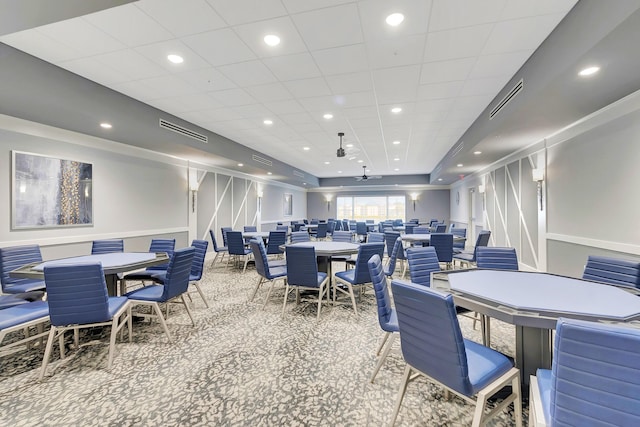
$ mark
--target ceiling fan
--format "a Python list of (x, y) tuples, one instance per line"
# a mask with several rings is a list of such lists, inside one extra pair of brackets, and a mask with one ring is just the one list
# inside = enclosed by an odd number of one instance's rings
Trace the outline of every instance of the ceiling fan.
[(363, 167), (363, 175), (361, 176), (353, 177), (358, 181), (366, 181), (372, 179), (379, 179), (383, 177), (379, 175), (367, 176), (366, 173), (366, 165), (361, 167)]

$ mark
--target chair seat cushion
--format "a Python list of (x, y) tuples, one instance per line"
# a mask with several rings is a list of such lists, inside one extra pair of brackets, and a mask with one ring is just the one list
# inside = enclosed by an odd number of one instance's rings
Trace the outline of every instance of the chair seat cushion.
[(110, 317), (113, 318), (114, 315), (127, 303), (128, 299), (126, 296), (122, 296), (118, 297), (109, 297), (108, 302), (108, 312)]
[(282, 277), (287, 275), (287, 270), (286, 266), (272, 266), (270, 262), (269, 267), (269, 276), (272, 278), (277, 278)]
[(22, 293), (18, 294), (14, 294), (0, 295), (0, 310), (8, 308), (14, 306), (19, 305), (26, 304), (30, 302), (42, 300), (45, 292), (39, 291), (34, 291), (30, 292)]
[(473, 389), (473, 395), (513, 367), (513, 363), (508, 357), (501, 353), (470, 340), (464, 339), (468, 364), (469, 379)]
[(464, 252), (457, 254), (453, 255), (454, 260), (455, 259), (472, 262), (474, 258), (474, 254), (473, 253), (469, 253)]
[(0, 330), (6, 329), (26, 323), (49, 315), (49, 310), (48, 303), (44, 301), (35, 301), (1, 310), (0, 311)]
[(355, 284), (355, 269), (349, 269), (351, 270), (347, 270), (335, 273), (336, 277), (341, 279), (352, 284)]
[(286, 260), (269, 260), (268, 263), (270, 268), (286, 266)]
[(162, 297), (164, 290), (164, 285), (151, 285), (138, 289), (134, 290), (124, 295), (128, 298), (132, 300), (151, 301), (163, 302)]
[(228, 250), (229, 249), (225, 246), (221, 247), (218, 247), (216, 251), (217, 252), (227, 252)]
[(552, 375), (552, 371), (547, 369), (537, 369), (536, 376), (542, 405), (545, 419), (549, 425), (551, 419), (550, 415), (551, 401)]
[(382, 329), (386, 332), (399, 332), (399, 325), (397, 315), (397, 313), (395, 309), (393, 309), (390, 314), (388, 321), (384, 322), (379, 317), (379, 322), (381, 329)]
[[(325, 281), (327, 277), (327, 273), (322, 272), (318, 272), (317, 275), (317, 282), (315, 285), (311, 285), (307, 284), (302, 287), (310, 288), (315, 287), (319, 288), (321, 284)], [(290, 286), (301, 286), (294, 283), (289, 283)]]
[(25, 280), (15, 284), (5, 285), (3, 289), (3, 293), (14, 294), (25, 293), (27, 292), (43, 290), (46, 288), (44, 281), (38, 280)]

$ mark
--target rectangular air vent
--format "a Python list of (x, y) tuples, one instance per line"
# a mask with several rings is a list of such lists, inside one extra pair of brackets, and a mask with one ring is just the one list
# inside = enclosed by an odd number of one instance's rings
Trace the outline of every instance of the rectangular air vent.
[(454, 157), (458, 154), (460, 153), (464, 146), (464, 142), (462, 140), (452, 151), (451, 157), (453, 158)]
[(521, 79), (499, 102), (490, 112), (490, 120), (500, 112), (506, 105), (508, 103), (523, 89), (523, 79)]
[(208, 143), (208, 137), (199, 133), (170, 122), (160, 118), (159, 123), (160, 127), (182, 135), (189, 138), (197, 140), (204, 143)]
[(272, 161), (262, 157), (254, 154), (253, 156), (252, 154), (252, 159), (257, 162), (261, 163), (268, 166), (273, 166)]
[(295, 170), (293, 170), (293, 174), (296, 176), (297, 176), (301, 178), (305, 178), (305, 176), (302, 172)]

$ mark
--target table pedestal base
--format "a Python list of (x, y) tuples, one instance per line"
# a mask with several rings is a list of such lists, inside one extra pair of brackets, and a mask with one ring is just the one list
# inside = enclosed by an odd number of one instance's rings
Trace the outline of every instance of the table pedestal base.
[(528, 390), (530, 375), (535, 375), (538, 368), (551, 369), (552, 357), (551, 330), (545, 329), (532, 327), (516, 326), (516, 367), (520, 370), (521, 380), (521, 384), (524, 390)]

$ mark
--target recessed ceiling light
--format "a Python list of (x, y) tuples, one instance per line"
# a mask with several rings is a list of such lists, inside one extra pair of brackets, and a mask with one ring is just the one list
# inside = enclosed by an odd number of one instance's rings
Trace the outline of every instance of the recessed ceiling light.
[(336, 173), (341, 174), (343, 173), (343, 172), (341, 170)]
[(399, 168), (395, 168), (394, 171), (399, 171)]
[(264, 40), (265, 43), (270, 46), (276, 46), (280, 43), (280, 39), (278, 36), (271, 34), (270, 35), (266, 35), (263, 40)]
[(463, 167), (463, 164), (459, 163), (458, 165), (457, 163), (457, 167)]
[(325, 161), (324, 164), (327, 165), (331, 163), (329, 161)]
[(303, 185), (307, 185), (307, 183), (305, 182), (303, 182)]
[(303, 150), (308, 151), (310, 150), (310, 147), (303, 147)]
[(272, 172), (267, 172), (267, 175), (272, 175)]
[(404, 19), (404, 15), (401, 13), (394, 13), (389, 15), (386, 19), (386, 23), (391, 26), (397, 26), (402, 23)]
[(391, 112), (396, 114), (401, 112), (402, 110), (402, 108), (400, 107), (395, 107), (391, 109)]
[(600, 67), (596, 66), (590, 66), (592, 67), (588, 67), (582, 70), (578, 73), (580, 76), (584, 77), (592, 75), (596, 73), (600, 70)]
[(399, 145), (401, 143), (399, 142), (401, 141), (397, 140), (392, 142), (394, 146), (395, 145)]
[(101, 123), (100, 122), (100, 126), (105, 129), (111, 129), (112, 127), (113, 126), (109, 123), (105, 122)]
[(350, 144), (346, 144), (347, 149), (348, 148), (352, 148), (353, 146), (353, 144), (349, 143)]
[(371, 170), (370, 169), (366, 169), (365, 172), (371, 172)]
[(480, 151), (474, 151), (475, 156), (476, 155), (479, 155), (483, 153)]
[(364, 160), (360, 159), (356, 162), (361, 163), (363, 163), (363, 161)]
[(272, 125), (273, 123), (273, 121), (269, 119), (267, 119), (262, 122), (266, 125)]
[(171, 62), (175, 64), (179, 64), (184, 62), (184, 61), (183, 57), (173, 54), (171, 54), (167, 56), (167, 59)]
[(349, 160), (353, 160), (357, 157), (354, 156), (352, 156), (347, 159)]
[(325, 114), (324, 113), (323, 117), (328, 120), (328, 119), (332, 119), (333, 118), (333, 114), (329, 113)]
[(441, 178), (436, 179), (439, 181), (443, 181), (443, 179)]
[(239, 163), (236, 165), (240, 167), (244, 166), (243, 163)]
[(393, 161), (398, 161), (401, 159), (397, 157), (393, 159), (395, 160)]

